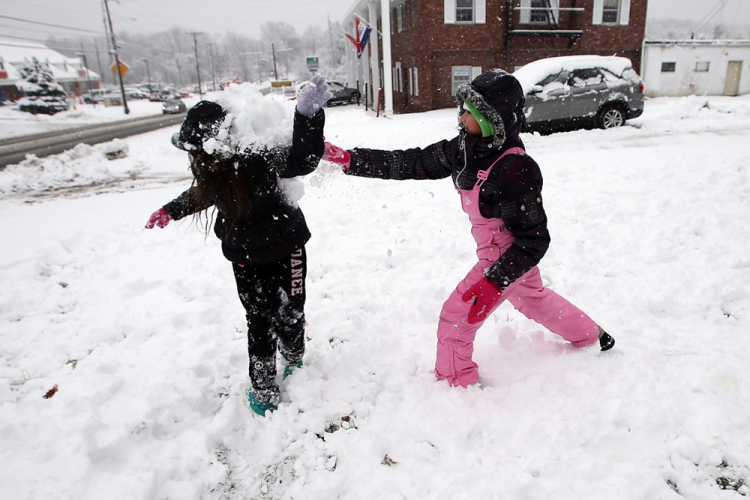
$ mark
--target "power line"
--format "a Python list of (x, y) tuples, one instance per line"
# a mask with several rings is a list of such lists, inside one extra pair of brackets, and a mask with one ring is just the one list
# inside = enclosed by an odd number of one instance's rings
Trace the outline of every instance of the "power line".
[(100, 34), (102, 33), (100, 32), (79, 28), (76, 28), (59, 25), (41, 22), (12, 17), (10, 16), (0, 15), (0, 18), (33, 24), (70, 30), (89, 33)]

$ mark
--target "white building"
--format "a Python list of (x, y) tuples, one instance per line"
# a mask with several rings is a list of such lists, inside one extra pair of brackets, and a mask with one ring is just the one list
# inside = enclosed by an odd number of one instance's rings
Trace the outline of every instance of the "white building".
[(15, 100), (22, 95), (15, 85), (21, 78), (19, 70), (31, 61), (34, 57), (39, 61), (48, 65), (56, 82), (63, 86), (67, 94), (79, 95), (91, 88), (100, 88), (100, 78), (99, 74), (86, 69), (79, 58), (69, 58), (41, 44), (33, 42), (9, 40), (0, 38), (0, 100)]
[(734, 96), (750, 93), (750, 40), (689, 40), (685, 41), (645, 41), (644, 45), (641, 75), (645, 83), (647, 96), (724, 95)]

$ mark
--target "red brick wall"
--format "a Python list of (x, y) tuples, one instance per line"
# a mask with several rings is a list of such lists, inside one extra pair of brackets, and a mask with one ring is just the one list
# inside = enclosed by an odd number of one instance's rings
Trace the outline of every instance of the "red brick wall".
[(541, 58), (579, 54), (618, 55), (630, 58), (636, 70), (640, 70), (641, 49), (645, 31), (647, 0), (631, 0), (629, 24), (624, 26), (592, 25), (593, 0), (561, 0), (561, 7), (583, 7), (584, 13), (560, 12), (559, 28), (569, 30), (582, 30), (583, 34), (571, 43), (570, 37), (520, 36), (506, 37), (506, 29), (533, 29), (528, 25), (518, 25), (518, 12), (511, 9), (520, 4), (519, 0), (486, 0), (486, 24), (444, 24), (444, 0), (415, 0), (417, 15), (416, 27), (411, 26), (411, 2), (406, 0), (404, 16), (404, 31), (396, 33), (396, 20), (392, 10), (392, 62), (400, 62), (404, 72), (414, 64), (419, 70), (419, 96), (408, 95), (408, 103), (404, 92), (394, 92), (394, 108), (397, 113), (418, 112), (449, 107), (455, 104), (451, 91), (451, 66), (481, 66), (483, 70), (498, 67), (511, 71), (516, 67)]

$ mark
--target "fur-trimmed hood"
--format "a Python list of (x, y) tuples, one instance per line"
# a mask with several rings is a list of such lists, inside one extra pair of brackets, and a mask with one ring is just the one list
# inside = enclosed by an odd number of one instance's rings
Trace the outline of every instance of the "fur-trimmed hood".
[(492, 148), (500, 149), (505, 142), (515, 139), (520, 133), (525, 119), (524, 112), (525, 99), (522, 87), (514, 76), (500, 69), (494, 69), (483, 73), (475, 78), (471, 83), (461, 85), (456, 92), (456, 98), (459, 106), (465, 101), (475, 106), (480, 113), (492, 123), (495, 133), (492, 139)]

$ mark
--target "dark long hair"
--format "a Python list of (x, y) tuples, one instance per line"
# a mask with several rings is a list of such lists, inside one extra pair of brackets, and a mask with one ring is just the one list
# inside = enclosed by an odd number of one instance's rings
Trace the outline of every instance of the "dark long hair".
[[(250, 190), (240, 172), (241, 155), (223, 156), (216, 156), (198, 153), (190, 153), (190, 169), (193, 174), (194, 179), (192, 187), (198, 210), (195, 215), (199, 220), (201, 214), (218, 200), (228, 231), (233, 230), (251, 207)], [(207, 215), (204, 227), (205, 233), (209, 232), (214, 213)]]

